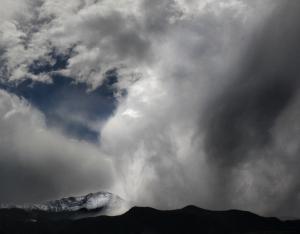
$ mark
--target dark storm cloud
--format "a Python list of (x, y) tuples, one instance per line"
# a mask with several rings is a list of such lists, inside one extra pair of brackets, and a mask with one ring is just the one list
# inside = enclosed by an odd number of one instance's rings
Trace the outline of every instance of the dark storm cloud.
[[(298, 23), (300, 19), (300, 3), (296, 1), (282, 1), (264, 23), (257, 28), (252, 36), (248, 45), (243, 51), (239, 58), (239, 62), (234, 65), (229, 73), (232, 77), (225, 77), (229, 75), (224, 73), (224, 78), (230, 81), (225, 85), (220, 87), (207, 104), (206, 110), (201, 119), (201, 131), (205, 132), (204, 147), (207, 161), (215, 175), (211, 195), (217, 197), (222, 194), (221, 198), (213, 200), (216, 207), (229, 207), (236, 206), (235, 200), (251, 204), (248, 209), (260, 205), (269, 214), (299, 216), (299, 196), (300, 188), (298, 180), (299, 176), (298, 167), (300, 162), (298, 156), (300, 152), (298, 147), (299, 143), (299, 107), (300, 45), (300, 28)], [(261, 201), (269, 201), (268, 205)]]
[(291, 103), (299, 90), (300, 38), (299, 16), (300, 4), (298, 1), (288, 1), (281, 5), (254, 37), (248, 48), (241, 58), (241, 62), (237, 64), (235, 68), (238, 72), (234, 73), (234, 81), (227, 85), (224, 91), (212, 100), (209, 106), (204, 120), (206, 132), (205, 146), (208, 157), (211, 162), (227, 167), (233, 167), (237, 164), (246, 160), (253, 160), (247, 158), (249, 151), (259, 148), (267, 147), (271, 140), (271, 130), (276, 120)]

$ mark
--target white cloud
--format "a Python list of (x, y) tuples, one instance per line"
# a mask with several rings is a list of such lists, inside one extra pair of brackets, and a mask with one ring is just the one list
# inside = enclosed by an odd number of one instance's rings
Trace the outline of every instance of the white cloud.
[[(33, 75), (28, 71), (28, 67), (34, 60), (43, 59), (48, 60), (50, 51), (55, 47), (62, 52), (72, 47), (74, 52), (69, 61), (68, 67), (62, 72), (80, 81), (84, 81), (95, 87), (102, 82), (104, 73), (109, 69), (116, 67), (123, 70), (141, 73), (148, 69), (152, 70), (157, 64), (156, 60), (160, 60), (162, 55), (168, 55), (161, 51), (162, 47), (171, 47), (178, 36), (182, 36), (186, 33), (193, 33), (193, 38), (201, 43), (201, 35), (207, 32), (200, 32), (201, 28), (208, 26), (205, 22), (208, 15), (215, 17), (216, 24), (224, 18), (228, 18), (223, 22), (219, 22), (225, 30), (229, 29), (230, 25), (225, 26), (231, 21), (240, 24), (244, 22), (247, 15), (251, 15), (255, 9), (247, 11), (246, 4), (242, 1), (233, 0), (229, 2), (204, 1), (199, 3), (198, 1), (142, 1), (124, 0), (117, 3), (109, 1), (65, 1), (51, 0), (39, 1), (29, 0), (19, 5), (10, 4), (6, 1), (3, 3), (12, 8), (13, 13), (9, 14), (0, 26), (2, 34), (0, 38), (1, 46), (5, 51), (2, 56), (5, 60), (9, 71), (9, 80), (21, 79), (25, 76), (35, 79), (45, 80), (45, 74)], [(19, 11), (24, 4), (25, 11)], [(220, 29), (209, 27), (212, 31)], [(189, 32), (184, 32), (187, 26)], [(228, 37), (228, 33), (222, 36)]]
[(101, 153), (97, 147), (87, 143), (69, 139), (60, 133), (56, 131), (48, 129), (45, 124), (43, 115), (25, 102), (13, 95), (0, 90), (0, 122), (1, 134), (0, 147), (1, 151), (0, 160), (0, 177), (1, 189), (0, 198), (1, 202), (33, 202), (56, 198), (63, 196), (101, 190), (109, 190), (113, 184), (114, 176), (112, 164), (109, 158)]

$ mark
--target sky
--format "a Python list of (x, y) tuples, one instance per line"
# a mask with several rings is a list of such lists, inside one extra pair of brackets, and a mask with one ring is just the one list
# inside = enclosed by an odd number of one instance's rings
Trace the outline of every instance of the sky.
[(243, 209), (266, 215), (300, 217), (300, 86), (299, 82), (300, 40), (300, 2), (284, 0), (111, 0), (0, 0), (0, 203), (32, 203), (98, 191), (110, 191), (139, 206), (150, 206), (161, 209), (175, 209), (191, 204), (208, 209)]

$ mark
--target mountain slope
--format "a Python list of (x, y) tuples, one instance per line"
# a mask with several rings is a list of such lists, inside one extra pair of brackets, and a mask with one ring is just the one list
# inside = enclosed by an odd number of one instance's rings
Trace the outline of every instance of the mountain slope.
[(125, 213), (130, 207), (128, 203), (124, 200), (118, 196), (108, 192), (97, 192), (82, 196), (72, 197), (68, 197), (39, 204), (25, 205), (12, 206), (8, 205), (2, 205), (0, 208), (8, 210), (10, 209), (19, 210), (24, 210), (25, 213), (33, 219), (34, 219), (38, 216), (44, 217), (47, 216), (48, 218), (53, 217), (54, 219), (61, 218), (69, 218), (74, 219), (97, 216), (104, 215), (119, 215)]
[(119, 216), (104, 216), (74, 220), (60, 218), (56, 220), (50, 219), (46, 216), (38, 216), (33, 220), (29, 219), (28, 212), (20, 209), (6, 210), (0, 210), (0, 233), (6, 234), (25, 233), (35, 234), (36, 233), (52, 234), (61, 233), (76, 233), (131, 234), (191, 234), (195, 233), (214, 234), (295, 234), (300, 234), (300, 221), (282, 221), (276, 218), (267, 218), (259, 216), (249, 212), (235, 210), (223, 211), (212, 211), (201, 209), (193, 206), (189, 206), (179, 210), (163, 211), (150, 208), (134, 207), (124, 214)]

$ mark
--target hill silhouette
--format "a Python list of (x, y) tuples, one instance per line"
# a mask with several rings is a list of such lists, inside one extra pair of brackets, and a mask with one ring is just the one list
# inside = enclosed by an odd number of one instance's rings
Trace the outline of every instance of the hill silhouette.
[[(103, 216), (80, 219), (76, 220), (70, 219), (71, 216), (67, 213), (56, 213), (27, 211), (19, 209), (4, 209), (0, 210), (0, 234), (7, 234), (28, 233), (33, 234), (41, 233), (46, 234), (82, 233), (89, 234), (99, 233), (104, 234), (191, 234), (195, 233), (212, 234), (300, 234), (300, 221), (283, 221), (277, 218), (268, 218), (257, 215), (250, 212), (237, 210), (219, 211), (214, 211), (206, 210), (193, 206), (188, 206), (182, 209), (163, 211), (147, 207), (134, 207), (124, 214), (119, 216)], [(86, 212), (84, 209), (77, 212)]]

